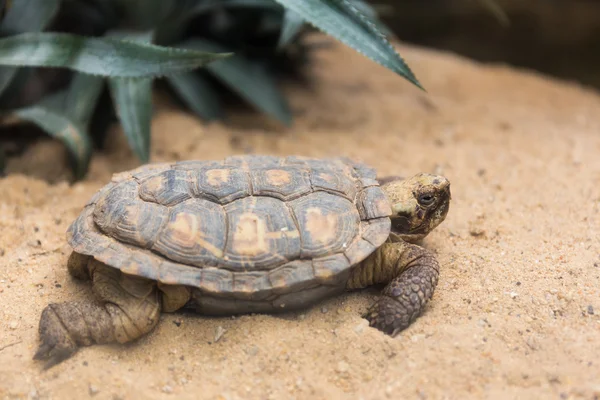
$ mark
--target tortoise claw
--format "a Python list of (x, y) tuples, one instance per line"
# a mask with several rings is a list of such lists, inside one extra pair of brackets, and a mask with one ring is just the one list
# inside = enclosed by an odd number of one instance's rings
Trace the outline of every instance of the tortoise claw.
[(35, 360), (47, 360), (44, 365), (44, 369), (48, 369), (54, 366), (71, 357), (77, 350), (77, 346), (68, 347), (64, 347), (55, 345), (51, 345), (47, 343), (42, 343), (39, 347), (33, 358)]
[(41, 343), (33, 358), (35, 360), (47, 360), (44, 369), (47, 369), (59, 363), (72, 356), (77, 351), (78, 346), (74, 340), (70, 336), (68, 331), (56, 313), (51, 305), (44, 309), (40, 320), (39, 331)]
[(410, 307), (407, 307), (397, 300), (391, 297), (383, 295), (376, 301), (362, 317), (369, 321), (369, 326), (373, 327), (392, 337), (394, 337), (403, 330), (407, 328), (414, 320), (417, 316), (415, 312), (411, 312)]

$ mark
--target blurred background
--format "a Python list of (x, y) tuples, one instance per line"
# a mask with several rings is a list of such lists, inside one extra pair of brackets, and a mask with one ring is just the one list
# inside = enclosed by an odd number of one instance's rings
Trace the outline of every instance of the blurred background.
[[(355, 38), (345, 44), (418, 86), (419, 70), (401, 58), (377, 30), (406, 43), (455, 53), (482, 62), (499, 63), (527, 69), (596, 89), (600, 88), (600, 0), (347, 0), (343, 1), (311, 0), (313, 11), (303, 3), (284, 0), (1, 0), (0, 40), (18, 37), (11, 45), (0, 45), (0, 171), (5, 173), (38, 170), (38, 165), (58, 165), (67, 150), (75, 179), (85, 177), (93, 153), (108, 151), (107, 132), (118, 123), (126, 140), (121, 147), (129, 147), (140, 162), (147, 162), (150, 156), (152, 101), (157, 93), (204, 123), (221, 120), (226, 126), (249, 130), (259, 126), (261, 130), (285, 132), (299, 116), (291, 109), (288, 97), (290, 83), (311, 93), (311, 61), (316, 53), (330, 52), (331, 38)], [(126, 48), (95, 58), (105, 60), (118, 54), (126, 55), (121, 72), (140, 71), (139, 80), (125, 80), (117, 75), (89, 76), (97, 61), (82, 64), (84, 70), (74, 70), (67, 64), (59, 68), (46, 68), (49, 64), (15, 64), (11, 57), (31, 54), (42, 34), (62, 33), (103, 39), (119, 37), (129, 41), (145, 41), (168, 48), (234, 54), (231, 58), (208, 63), (185, 73), (145, 75), (147, 59), (126, 59), (136, 52)], [(147, 55), (175, 67), (172, 53)], [(45, 54), (57, 53), (56, 40), (47, 39)], [(77, 53), (79, 44), (67, 40), (64, 45)], [(59, 156), (53, 155), (49, 148), (61, 149)], [(311, 40), (320, 29), (319, 41)], [(108, 60), (106, 67), (111, 70), (113, 62)], [(23, 156), (31, 148), (35, 152)]]
[(560, 78), (576, 81), (599, 88), (600, 84), (600, 2), (595, 0), (370, 0), (380, 13), (380, 17), (402, 41), (450, 51), (485, 62), (499, 62), (532, 69)]

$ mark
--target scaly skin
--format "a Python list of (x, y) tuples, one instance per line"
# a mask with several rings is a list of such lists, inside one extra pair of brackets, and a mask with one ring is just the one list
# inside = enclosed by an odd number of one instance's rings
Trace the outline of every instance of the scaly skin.
[(431, 298), (438, 282), (439, 270), (439, 265), (434, 255), (429, 251), (417, 245), (400, 241), (392, 243), (386, 243), (355, 268), (351, 274), (347, 283), (347, 289), (359, 289), (375, 284), (390, 282), (383, 291), (381, 296), (363, 317), (369, 321), (369, 325), (387, 334), (394, 336), (409, 326), (418, 317), (423, 313), (426, 305)]
[[(399, 180), (392, 177), (382, 182), (382, 187), (392, 205), (392, 230), (389, 240), (355, 268), (347, 281), (347, 289), (355, 289), (379, 283), (388, 283), (379, 299), (368, 311), (365, 316), (373, 327), (393, 336), (410, 325), (424, 310), (425, 306), (432, 296), (438, 281), (439, 267), (437, 260), (431, 252), (415, 244), (443, 221), (448, 211), (450, 197), (449, 182), (443, 177), (425, 174), (419, 174), (405, 180)], [(47, 360), (46, 369), (73, 355), (79, 347), (95, 344), (124, 343), (134, 340), (148, 333), (158, 324), (160, 311), (171, 312), (177, 310), (187, 302), (190, 296), (189, 289), (179, 286), (160, 285), (153, 281), (124, 274), (87, 256), (73, 253), (68, 262), (68, 268), (72, 276), (81, 279), (90, 279), (97, 301), (51, 304), (44, 309), (40, 321), (39, 329), (41, 345), (33, 358)]]
[(379, 299), (364, 316), (368, 320), (370, 325), (392, 336), (407, 328), (415, 319), (421, 315), (433, 294), (438, 282), (439, 272), (439, 264), (433, 253), (416, 244), (425, 237), (444, 220), (448, 212), (451, 195), (449, 181), (444, 177), (428, 174), (418, 174), (408, 179), (404, 180), (393, 177), (384, 178), (380, 180), (383, 189), (392, 205), (392, 231), (387, 242), (368, 257), (353, 270), (347, 283), (347, 289), (356, 289), (379, 283), (388, 283)]
[[(118, 271), (92, 259), (87, 264), (87, 269), (92, 282), (92, 288), (98, 299), (96, 302), (71, 302), (48, 305), (42, 313), (39, 326), (41, 343), (33, 359), (48, 360), (45, 367), (49, 368), (74, 354), (79, 347), (95, 344), (124, 343), (134, 340), (151, 331), (158, 324), (161, 307), (160, 295), (155, 282), (139, 278), (127, 276)], [(77, 259), (74, 255), (69, 261), (69, 270), (76, 276), (84, 278), (84, 258)]]

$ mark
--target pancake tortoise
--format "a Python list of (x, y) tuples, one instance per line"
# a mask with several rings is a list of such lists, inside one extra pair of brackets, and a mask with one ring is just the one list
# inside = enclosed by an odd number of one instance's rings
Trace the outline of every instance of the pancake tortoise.
[(67, 263), (70, 274), (78, 279), (91, 280), (95, 300), (49, 304), (42, 312), (39, 327), (41, 343), (33, 358), (46, 361), (46, 368), (67, 359), (81, 346), (132, 341), (151, 331), (158, 324), (160, 312), (172, 312), (184, 308), (208, 315), (226, 315), (297, 310), (344, 291), (376, 284), (387, 284), (379, 298), (364, 315), (371, 326), (393, 336), (410, 325), (424, 310), (438, 282), (439, 266), (433, 253), (417, 244), (446, 218), (451, 197), (449, 181), (445, 177), (421, 173), (407, 179), (392, 177), (378, 179), (374, 169), (345, 158), (316, 159), (296, 156), (284, 157), (245, 155), (230, 157), (220, 161), (188, 161), (146, 165), (117, 175), (91, 198), (67, 232), (67, 239), (73, 250)]

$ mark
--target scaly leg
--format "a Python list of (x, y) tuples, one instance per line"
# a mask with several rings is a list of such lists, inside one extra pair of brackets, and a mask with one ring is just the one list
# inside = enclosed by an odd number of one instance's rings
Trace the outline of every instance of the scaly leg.
[(439, 269), (439, 264), (433, 253), (417, 245), (401, 241), (392, 243), (386, 243), (361, 263), (351, 274), (347, 284), (348, 289), (356, 289), (379, 283), (390, 283), (382, 290), (382, 295), (364, 316), (368, 320), (370, 325), (390, 335), (395, 336), (410, 325), (414, 320), (422, 314), (426, 305), (431, 298), (438, 283)]
[(33, 359), (47, 360), (46, 369), (68, 358), (76, 352), (78, 347), (118, 342), (125, 343), (136, 339), (151, 331), (158, 324), (161, 307), (161, 300), (155, 282), (145, 279), (125, 275), (118, 270), (90, 258), (86, 267), (82, 267), (84, 258), (73, 256), (69, 264), (69, 270), (75, 276), (85, 279), (85, 269), (92, 281), (92, 288), (99, 301), (61, 303), (48, 305), (42, 313), (39, 326), (41, 343)]

